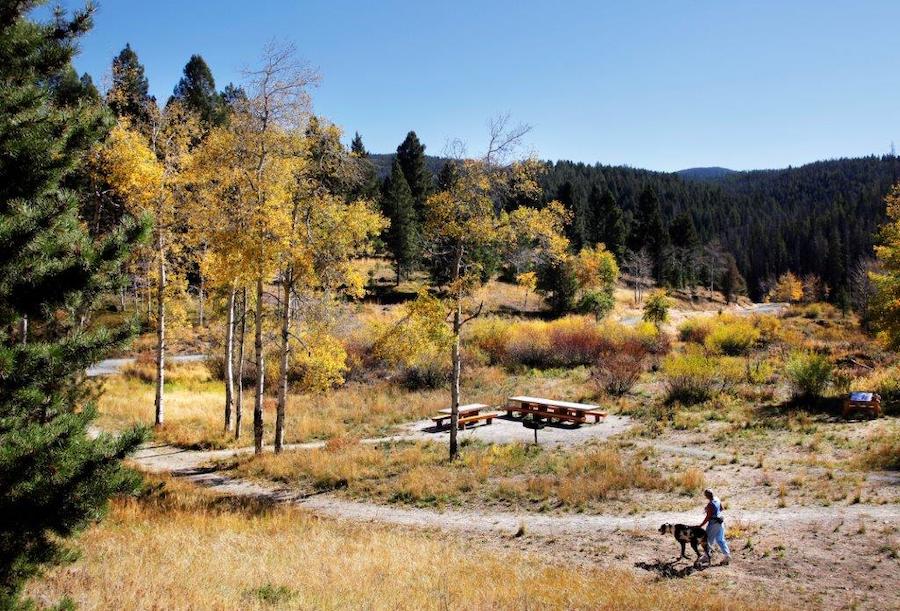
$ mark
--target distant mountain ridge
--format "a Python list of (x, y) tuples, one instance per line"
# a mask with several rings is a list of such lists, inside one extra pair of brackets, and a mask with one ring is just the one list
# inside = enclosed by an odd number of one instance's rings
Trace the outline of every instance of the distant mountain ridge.
[[(396, 155), (395, 153), (382, 154), (370, 153), (368, 158), (375, 167), (378, 177), (382, 180), (390, 174), (391, 166)], [(426, 165), (433, 175), (437, 176), (441, 169), (448, 160), (447, 158), (425, 155)]]
[(737, 172), (736, 170), (717, 166), (709, 167), (697, 167), (680, 170), (675, 173), (687, 180), (716, 180)]

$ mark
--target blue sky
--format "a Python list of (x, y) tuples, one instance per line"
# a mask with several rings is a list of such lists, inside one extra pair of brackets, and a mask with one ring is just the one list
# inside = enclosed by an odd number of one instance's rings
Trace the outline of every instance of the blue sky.
[[(745, 169), (796, 165), (823, 158), (885, 153), (895, 138), (900, 146), (900, 48), (897, 39), (900, 9), (899, 1), (639, 1), (593, 2), (361, 1), (101, 0), (94, 31), (87, 36), (75, 64), (102, 85), (112, 57), (129, 41), (145, 64), (153, 93), (165, 100), (191, 53), (201, 53), (210, 65), (220, 88), (230, 81), (239, 81), (241, 68), (253, 64), (266, 40), (293, 41), (300, 55), (319, 69), (324, 80), (314, 93), (315, 109), (343, 127), (350, 136), (358, 129), (371, 152), (391, 152), (412, 128), (433, 154), (439, 154), (449, 139), (461, 138), (474, 153), (484, 144), (487, 118), (502, 111), (534, 126), (527, 143), (541, 158), (566, 159), (669, 170), (708, 165)], [(81, 3), (63, 0), (63, 6), (72, 7)]]

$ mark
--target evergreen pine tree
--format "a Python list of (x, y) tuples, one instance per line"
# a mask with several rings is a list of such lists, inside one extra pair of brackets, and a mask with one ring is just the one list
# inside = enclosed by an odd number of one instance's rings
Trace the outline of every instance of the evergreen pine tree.
[(443, 191), (449, 190), (456, 179), (458, 172), (457, 165), (451, 161), (446, 161), (441, 168), (437, 177), (437, 184), (438, 190)]
[(361, 137), (359, 133), (355, 131), (354, 137), (351, 143), (351, 152), (359, 157), (364, 158), (368, 158), (368, 151), (366, 150)]
[(593, 244), (600, 242), (606, 245), (607, 249), (615, 255), (618, 261), (623, 261), (626, 247), (627, 232), (623, 212), (616, 202), (611, 192), (607, 189), (601, 190), (595, 183), (592, 187), (588, 202), (588, 207), (592, 212), (591, 216), (593, 223), (588, 233)]
[(424, 218), (425, 200), (433, 190), (433, 177), (427, 166), (425, 155), (425, 146), (419, 140), (415, 132), (410, 131), (402, 143), (398, 146), (396, 154), (407, 183), (412, 194), (417, 222), (421, 225)]
[(107, 102), (110, 108), (117, 117), (127, 117), (134, 128), (141, 132), (148, 133), (150, 128), (154, 107), (156, 103), (155, 98), (149, 95), (149, 84), (144, 72), (144, 67), (140, 62), (136, 53), (127, 43), (125, 48), (112, 60), (112, 84), (107, 94)]
[(383, 214), (390, 219), (390, 225), (386, 232), (385, 241), (396, 265), (398, 283), (403, 275), (407, 275), (412, 268), (417, 264), (419, 249), (418, 225), (416, 221), (413, 196), (402, 169), (398, 158), (394, 158), (390, 176), (385, 179), (382, 202)]
[(722, 278), (722, 290), (726, 298), (727, 303), (731, 303), (736, 299), (737, 295), (745, 294), (747, 289), (746, 282), (739, 270), (734, 256), (726, 252), (725, 271)]
[(584, 192), (579, 185), (573, 185), (571, 181), (566, 181), (557, 189), (556, 199), (566, 207), (573, 214), (573, 219), (567, 228), (567, 233), (573, 247), (577, 251), (590, 242), (589, 230), (590, 230), (586, 212), (588, 208)]
[(690, 214), (682, 213), (673, 219), (668, 231), (670, 246), (667, 257), (667, 275), (670, 283), (680, 288), (687, 286), (693, 286), (698, 282), (697, 273), (699, 269), (699, 251), (700, 241), (694, 224)]
[[(91, 25), (92, 8), (74, 14), (70, 21), (60, 14), (52, 24), (38, 24), (27, 19), (33, 3), (16, 3), (0, 12), (0, 137), (4, 151), (0, 161), (0, 391), (0, 609), (19, 607), (20, 586), (44, 564), (69, 558), (64, 539), (100, 517), (111, 495), (135, 490), (139, 482), (135, 474), (122, 468), (121, 461), (143, 438), (143, 431), (135, 430), (114, 437), (105, 434), (93, 439), (86, 429), (97, 413), (84, 379), (84, 369), (130, 335), (131, 328), (89, 330), (83, 325), (100, 293), (113, 287), (118, 280), (116, 270), (146, 228), (134, 222), (97, 241), (90, 239), (78, 217), (79, 192), (64, 188), (65, 180), (109, 126), (109, 119), (89, 95), (74, 101), (68, 88), (63, 96), (56, 86), (69, 71), (77, 40)], [(11, 331), (27, 316), (27, 335)]]
[(659, 200), (654, 189), (648, 186), (644, 189), (639, 197), (635, 221), (630, 241), (631, 243), (630, 249), (636, 252), (642, 249), (646, 248), (654, 262), (654, 274), (659, 282), (664, 268), (664, 255), (669, 244), (669, 236), (662, 218)]
[(247, 101), (247, 96), (245, 90), (240, 86), (229, 83), (223, 90), (221, 94), (222, 101), (226, 115), (240, 104)]
[(201, 56), (196, 54), (191, 56), (184, 68), (182, 77), (174, 88), (172, 99), (182, 102), (187, 109), (199, 116), (201, 121), (208, 127), (219, 125), (223, 122), (225, 114), (222, 97), (216, 90), (214, 78), (209, 67)]
[(354, 137), (351, 143), (351, 152), (360, 167), (360, 174), (359, 185), (353, 191), (351, 195), (354, 199), (367, 199), (374, 200), (378, 198), (380, 187), (376, 168), (369, 158), (369, 153), (366, 149), (359, 133), (355, 132)]
[(832, 301), (836, 302), (841, 291), (846, 292), (846, 279), (847, 275), (845, 267), (845, 254), (838, 226), (833, 226), (828, 234), (827, 251), (825, 266), (825, 281), (829, 288), (829, 295)]

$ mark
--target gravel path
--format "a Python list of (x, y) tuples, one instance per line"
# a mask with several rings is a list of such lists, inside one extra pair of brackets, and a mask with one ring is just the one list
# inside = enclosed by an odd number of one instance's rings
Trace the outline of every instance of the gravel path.
[[(134, 362), (135, 358), (117, 358), (113, 359), (106, 359), (91, 366), (86, 371), (87, 377), (94, 377), (119, 374), (124, 366)], [(167, 357), (167, 359), (177, 363), (186, 362), (195, 362), (205, 360), (207, 356), (200, 354), (191, 354), (187, 355), (176, 355)]]
[[(696, 513), (650, 512), (632, 516), (612, 515), (548, 515), (523, 512), (507, 512), (447, 510), (409, 508), (343, 499), (331, 494), (300, 495), (284, 488), (233, 478), (204, 466), (214, 461), (252, 452), (252, 448), (235, 450), (203, 451), (186, 450), (166, 445), (149, 445), (142, 448), (132, 459), (143, 470), (160, 473), (169, 473), (228, 495), (261, 498), (278, 502), (289, 502), (323, 515), (356, 521), (381, 523), (422, 528), (485, 533), (513, 534), (522, 526), (530, 533), (552, 536), (565, 535), (585, 535), (599, 531), (642, 530), (652, 529), (664, 522), (696, 522)], [(848, 506), (800, 507), (760, 510), (728, 510), (729, 519), (763, 525), (810, 523), (853, 518), (883, 520), (897, 523), (900, 519), (900, 507), (893, 505), (857, 505)], [(319, 448), (321, 443), (290, 445), (288, 449)], [(393, 438), (365, 440), (371, 443), (403, 438)]]

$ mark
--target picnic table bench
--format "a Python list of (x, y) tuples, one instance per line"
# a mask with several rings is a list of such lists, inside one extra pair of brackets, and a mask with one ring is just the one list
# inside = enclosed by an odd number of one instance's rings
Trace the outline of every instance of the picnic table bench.
[(598, 405), (577, 403), (526, 396), (515, 396), (509, 398), (506, 408), (507, 414), (511, 418), (515, 412), (523, 416), (530, 414), (535, 418), (545, 418), (549, 421), (555, 420), (572, 422), (579, 424), (587, 422), (587, 417), (593, 417), (595, 422), (599, 422), (600, 419), (606, 417), (607, 413), (601, 410)]
[[(458, 428), (465, 429), (467, 424), (483, 421), (487, 424), (491, 424), (493, 419), (500, 414), (492, 412), (482, 413), (483, 410), (488, 410), (489, 406), (484, 404), (477, 403), (473, 404), (460, 405), (458, 409)], [(445, 408), (438, 411), (438, 415), (431, 418), (437, 427), (441, 428), (452, 419), (451, 408)]]

